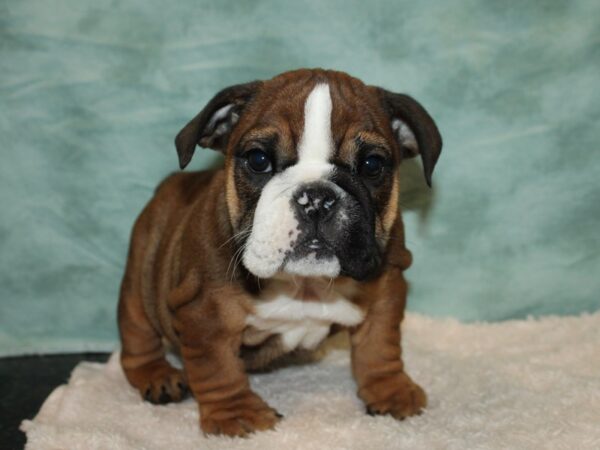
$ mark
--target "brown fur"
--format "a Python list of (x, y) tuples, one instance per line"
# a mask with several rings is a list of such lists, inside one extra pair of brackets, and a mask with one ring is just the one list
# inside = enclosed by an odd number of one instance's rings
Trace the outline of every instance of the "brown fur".
[[(207, 433), (237, 435), (272, 428), (281, 416), (250, 389), (245, 369), (258, 369), (282, 355), (283, 351), (277, 336), (255, 336), (245, 325), (245, 317), (253, 311), (253, 299), (270, 281), (241, 276), (236, 260), (238, 247), (233, 236), (251, 222), (244, 199), (252, 192), (235, 174), (233, 148), (255, 138), (276, 134), (280, 150), (292, 161), (303, 125), (304, 100), (317, 80), (324, 79), (330, 84), (333, 105), (332, 131), (337, 151), (333, 160), (351, 165), (356, 151), (356, 136), (374, 142), (393, 155), (396, 167), (402, 155), (390, 128), (389, 117), (381, 105), (376, 89), (342, 73), (303, 70), (287, 73), (263, 83), (257, 96), (243, 113), (227, 143), (225, 168), (214, 171), (173, 174), (162, 183), (134, 225), (127, 265), (121, 289), (118, 316), (122, 345), (121, 362), (128, 380), (148, 400), (160, 403), (180, 400), (189, 388), (199, 404), (202, 430)], [(341, 277), (335, 283), (353, 292), (350, 299), (365, 311), (365, 321), (350, 331), (352, 347), (352, 370), (358, 385), (358, 394), (372, 414), (389, 414), (400, 419), (420, 412), (426, 404), (426, 394), (405, 374), (401, 356), (399, 325), (403, 317), (407, 287), (402, 273), (411, 263), (410, 253), (405, 249), (403, 228), (397, 204), (398, 175), (396, 170), (379, 204), (377, 238), (387, 246), (383, 271), (376, 279), (361, 284)], [(165, 359), (164, 338), (183, 356), (183, 372), (172, 368)], [(310, 281), (306, 280), (305, 301), (314, 301)], [(253, 349), (243, 348), (242, 339), (263, 344)]]

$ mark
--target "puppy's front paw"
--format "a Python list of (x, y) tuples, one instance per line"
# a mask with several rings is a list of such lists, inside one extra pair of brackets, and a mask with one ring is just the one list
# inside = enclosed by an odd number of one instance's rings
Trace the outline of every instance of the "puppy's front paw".
[(216, 406), (212, 405), (210, 410), (202, 409), (200, 425), (205, 434), (212, 434), (244, 437), (256, 431), (262, 431), (274, 428), (276, 424), (283, 416), (269, 406), (257, 395), (252, 392), (243, 393), (243, 398), (229, 399)]
[(127, 376), (133, 386), (137, 388), (144, 399), (155, 404), (163, 404), (180, 401), (187, 395), (189, 391), (182, 371), (174, 368), (164, 360), (158, 360), (143, 366), (133, 369), (127, 371)]
[(410, 379), (406, 374), (402, 373), (391, 377), (377, 380), (360, 389), (359, 396), (365, 401), (367, 408), (367, 412), (371, 415), (381, 415), (388, 414), (399, 420), (402, 420), (409, 416), (421, 414), (427, 403), (427, 398), (424, 390)]

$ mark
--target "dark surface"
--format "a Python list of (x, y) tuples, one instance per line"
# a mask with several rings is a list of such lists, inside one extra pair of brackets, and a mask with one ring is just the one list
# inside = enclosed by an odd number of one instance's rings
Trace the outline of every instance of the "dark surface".
[(22, 419), (29, 419), (34, 417), (45, 399), (55, 387), (67, 381), (74, 366), (82, 360), (103, 362), (108, 359), (109, 353), (82, 353), (78, 354), (40, 355), (18, 357), (0, 358), (0, 450), (22, 449), (25, 443), (25, 434), (18, 429)]

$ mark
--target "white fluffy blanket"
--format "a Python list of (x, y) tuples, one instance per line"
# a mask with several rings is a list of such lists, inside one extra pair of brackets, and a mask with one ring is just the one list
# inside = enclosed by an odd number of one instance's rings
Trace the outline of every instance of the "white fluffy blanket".
[(346, 338), (342, 336), (331, 343), (324, 358), (316, 364), (292, 367), (250, 377), (254, 389), (286, 416), (275, 431), (259, 433), (247, 439), (206, 438), (199, 432), (197, 407), (191, 398), (180, 404), (156, 406), (143, 402), (125, 380), (115, 354), (107, 364), (82, 363), (74, 371), (68, 384), (58, 387), (48, 398), (35, 419), (22, 424), (31, 449), (280, 449), (480, 449), (487, 448), (518, 449), (558, 448), (565, 449), (600, 448), (600, 313), (578, 317), (548, 317), (537, 320), (474, 324), (409, 315), (403, 326), (406, 364), (409, 372), (429, 393), (430, 404), (424, 415), (399, 422), (389, 417), (369, 417), (357, 397), (350, 372)]

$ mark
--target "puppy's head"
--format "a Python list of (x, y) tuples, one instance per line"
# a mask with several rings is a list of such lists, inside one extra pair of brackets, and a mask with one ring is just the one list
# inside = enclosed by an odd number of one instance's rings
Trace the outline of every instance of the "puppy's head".
[(230, 87), (217, 94), (209, 103), (177, 136), (176, 142), (181, 168), (189, 163), (197, 144), (225, 152), (227, 181), (225, 186), (228, 210), (238, 245), (243, 246), (243, 265), (255, 275), (264, 279), (283, 272), (305, 276), (336, 277), (341, 274), (361, 281), (376, 274), (380, 268), (391, 229), (398, 213), (399, 178), (397, 167), (403, 158), (420, 155), (428, 185), (443, 143), (434, 121), (420, 104), (409, 96), (392, 93), (378, 87), (368, 86), (344, 73), (320, 70), (298, 70), (285, 73), (267, 81), (258, 81)]

